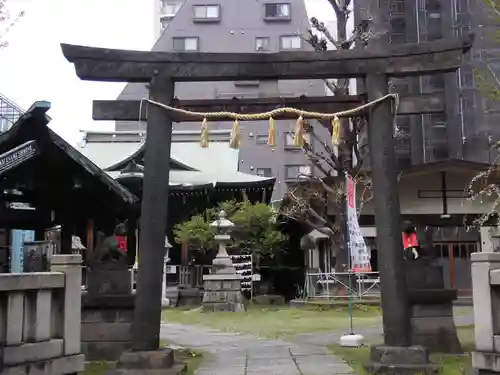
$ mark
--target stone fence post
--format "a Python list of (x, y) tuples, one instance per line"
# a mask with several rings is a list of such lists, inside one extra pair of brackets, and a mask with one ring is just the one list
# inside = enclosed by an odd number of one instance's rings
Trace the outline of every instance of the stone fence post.
[(63, 311), (64, 315), (62, 325), (62, 331), (64, 342), (64, 355), (70, 355), (79, 354), (81, 351), (81, 308), (82, 274), (82, 260), (81, 255), (71, 255), (61, 254), (59, 255), (53, 255), (51, 259), (51, 266), (50, 268), (52, 272), (61, 272), (65, 274), (64, 303)]
[(472, 264), (471, 268), (473, 289), (473, 297), (475, 329), (475, 338), (476, 350), (472, 354), (473, 367), (478, 370), (478, 374), (485, 374), (500, 373), (500, 253), (492, 252), (483, 252), (479, 253), (472, 253), (471, 258)]

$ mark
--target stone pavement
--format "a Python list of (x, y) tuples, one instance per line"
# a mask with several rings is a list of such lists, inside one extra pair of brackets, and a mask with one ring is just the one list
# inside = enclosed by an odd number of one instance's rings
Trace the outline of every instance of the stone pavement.
[[(244, 334), (228, 333), (203, 327), (164, 323), (161, 328), (161, 338), (175, 344), (212, 353), (215, 358), (204, 361), (198, 369), (196, 375), (312, 375), (337, 375), (354, 374), (353, 370), (339, 358), (329, 354), (325, 346), (334, 343), (338, 343), (342, 332), (333, 331), (299, 334), (289, 341), (263, 339)], [(359, 328), (354, 331), (368, 337), (379, 336), (383, 333), (381, 324), (376, 326)], [(467, 315), (454, 318), (457, 326), (470, 325), (474, 323), (473, 316)]]
[[(195, 375), (335, 375), (354, 374), (353, 370), (339, 358), (329, 355), (325, 346), (307, 345), (279, 340), (267, 340), (241, 334), (225, 333), (218, 330), (186, 325), (164, 323), (161, 328), (161, 339), (183, 346), (208, 352), (213, 354), (213, 358), (202, 362), (201, 366), (196, 371)], [(330, 343), (335, 342), (335, 338), (330, 337)]]

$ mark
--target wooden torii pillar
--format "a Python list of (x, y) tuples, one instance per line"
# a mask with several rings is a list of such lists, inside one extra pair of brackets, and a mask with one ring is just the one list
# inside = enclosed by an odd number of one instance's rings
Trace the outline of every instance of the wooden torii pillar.
[[(75, 65), (77, 75), (83, 80), (150, 83), (150, 99), (169, 105), (174, 103), (174, 82), (234, 81), (249, 80), (288, 80), (336, 78), (356, 78), (365, 80), (369, 101), (387, 94), (389, 77), (416, 76), (455, 71), (462, 65), (462, 55), (472, 46), (472, 36), (460, 40), (446, 40), (343, 51), (307, 52), (292, 52), (272, 54), (190, 53), (148, 52), (106, 49), (63, 44), (62, 49), (66, 58)], [(145, 166), (141, 220), (139, 278), (133, 327), (133, 350), (158, 350), (161, 312), (161, 279), (164, 241), (167, 213), (170, 148), (173, 114), (154, 106), (148, 106)], [(386, 101), (371, 109), (368, 129), (372, 171), (378, 246), (382, 250), (379, 255), (385, 345), (403, 347), (410, 345), (410, 328), (400, 229), (400, 207), (397, 186), (396, 159), (393, 142), (393, 116), (390, 102)], [(138, 103), (117, 102), (108, 105), (115, 106), (115, 110), (103, 110), (103, 104), (96, 103), (93, 115), (103, 119), (126, 120), (139, 115)], [(197, 109), (195, 103), (176, 103), (191, 109)], [(409, 101), (415, 106), (419, 99)], [(331, 108), (321, 107), (325, 111)]]

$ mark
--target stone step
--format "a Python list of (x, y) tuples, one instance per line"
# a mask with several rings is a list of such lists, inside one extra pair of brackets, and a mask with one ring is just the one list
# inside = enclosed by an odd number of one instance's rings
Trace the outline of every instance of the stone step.
[(134, 352), (136, 351), (123, 352), (116, 366), (117, 369), (142, 369), (146, 370), (153, 369), (162, 370), (171, 368), (174, 364), (174, 350), (166, 347), (156, 351)]
[(175, 363), (173, 366), (167, 369), (128, 369), (122, 368), (118, 369), (114, 369), (107, 372), (106, 375), (183, 375), (187, 374), (187, 365), (183, 363)]
[(390, 365), (382, 364), (376, 363), (378, 364), (369, 364), (365, 366), (366, 370), (371, 374), (398, 375), (434, 375), (439, 374), (440, 366), (433, 364), (423, 364), (413, 365), (409, 364), (401, 365)]

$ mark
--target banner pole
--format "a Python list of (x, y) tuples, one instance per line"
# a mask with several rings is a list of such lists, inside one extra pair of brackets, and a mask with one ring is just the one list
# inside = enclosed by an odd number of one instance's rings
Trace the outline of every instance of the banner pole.
[[(353, 322), (353, 309), (354, 289), (352, 285), (353, 279), (352, 280), (353, 273), (365, 269), (367, 260), (366, 251), (366, 246), (359, 227), (359, 223), (357, 218), (356, 205), (356, 183), (354, 179), (350, 177), (347, 171), (344, 171), (345, 181), (345, 208), (346, 212), (345, 219), (345, 243), (347, 247), (348, 259), (348, 289), (349, 327), (349, 333), (344, 335), (340, 339), (340, 345), (346, 347), (359, 347), (363, 345), (364, 337), (354, 333)], [(353, 259), (355, 255), (357, 259)]]
[(350, 230), (348, 222), (349, 220), (349, 183), (349, 176), (347, 171), (344, 171), (345, 177), (345, 187), (346, 191), (345, 196), (345, 206), (346, 218), (345, 222), (346, 228), (346, 244), (348, 256), (348, 303), (349, 325), (349, 334), (354, 334), (353, 329), (353, 306), (352, 283), (352, 278), (351, 280), (352, 272), (352, 250), (351, 245)]

